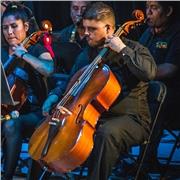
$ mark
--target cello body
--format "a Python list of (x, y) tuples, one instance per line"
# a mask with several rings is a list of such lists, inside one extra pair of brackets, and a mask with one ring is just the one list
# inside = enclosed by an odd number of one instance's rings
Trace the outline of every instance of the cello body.
[[(98, 119), (103, 111), (108, 110), (111, 105), (119, 95), (121, 88), (118, 82), (113, 74), (110, 70), (108, 66), (105, 65), (94, 70), (95, 71), (89, 80), (82, 88), (75, 97), (71, 97), (64, 106), (73, 113), (70, 115), (64, 115), (60, 114), (57, 118), (61, 121), (61, 124), (56, 135), (51, 142), (50, 147), (46, 155), (42, 157), (42, 152), (45, 145), (47, 141), (50, 126), (49, 123), (53, 116), (49, 116), (35, 132), (30, 140), (29, 147), (29, 152), (32, 158), (37, 161), (43, 166), (48, 167), (51, 171), (60, 172), (66, 172), (74, 169), (78, 166), (82, 164), (88, 157), (93, 147), (93, 137)], [(75, 74), (68, 85), (67, 92), (71, 86), (82, 73), (85, 68), (84, 68)]]

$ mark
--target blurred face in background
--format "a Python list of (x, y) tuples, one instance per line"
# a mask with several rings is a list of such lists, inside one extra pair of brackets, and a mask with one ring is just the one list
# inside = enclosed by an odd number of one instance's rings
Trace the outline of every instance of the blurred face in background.
[(2, 21), (2, 28), (4, 37), (8, 44), (11, 46), (19, 44), (26, 38), (27, 32), (29, 28), (29, 24), (25, 22), (25, 23), (20, 19), (16, 19), (15, 16), (11, 15), (7, 16), (6, 15)]
[(83, 12), (86, 10), (87, 6), (89, 3), (88, 1), (72, 1), (71, 4), (71, 10), (70, 8), (71, 12), (71, 18), (74, 24), (77, 24), (81, 19)]
[(146, 6), (146, 10), (147, 22), (150, 27), (158, 28), (162, 27), (166, 25), (169, 19), (169, 17), (172, 13), (172, 7), (170, 7), (167, 9), (166, 10), (164, 9), (163, 8), (158, 1), (147, 1)]

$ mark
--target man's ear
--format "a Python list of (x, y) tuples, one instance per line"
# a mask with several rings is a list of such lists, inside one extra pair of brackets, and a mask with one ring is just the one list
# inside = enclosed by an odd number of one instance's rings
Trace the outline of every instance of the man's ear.
[(173, 7), (171, 6), (169, 6), (168, 11), (166, 15), (168, 17), (172, 15), (173, 11)]
[(112, 32), (112, 27), (110, 25), (106, 25), (105, 29), (106, 27), (106, 32), (109, 33), (110, 33), (111, 30)]
[(27, 32), (29, 29), (29, 23), (27, 22), (24, 23), (25, 31)]

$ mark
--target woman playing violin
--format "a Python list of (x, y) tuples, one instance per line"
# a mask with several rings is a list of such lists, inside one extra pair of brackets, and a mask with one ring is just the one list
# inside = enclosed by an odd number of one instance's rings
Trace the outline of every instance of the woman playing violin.
[[(32, 45), (26, 49), (25, 46), (28, 44), (22, 44), (24, 40), (28, 37), (31, 26), (28, 20), (29, 20), (27, 9), (22, 6), (14, 3), (8, 5), (4, 13), (3, 13), (1, 21), (2, 25), (2, 32), (8, 46), (2, 47), (2, 64), (5, 64), (7, 59), (14, 55), (18, 59), (17, 63), (9, 75), (8, 79), (9, 85), (11, 82), (9, 81), (15, 78), (20, 79), (27, 89), (26, 93), (27, 97), (26, 101), (20, 110), (20, 116), (15, 119), (11, 118), (11, 119), (7, 121), (3, 121), (2, 126), (3, 147), (4, 159), (4, 179), (12, 179), (18, 160), (20, 153), (21, 149), (22, 139), (30, 136), (34, 130), (35, 126), (39, 123), (42, 118), (40, 107), (41, 107), (41, 104), (46, 96), (46, 88), (44, 79), (52, 73), (54, 64), (51, 56), (49, 52), (42, 46), (38, 43), (34, 45)], [(24, 64), (19, 62), (25, 62)]]
[[(92, 4), (85, 12), (83, 19), (83, 24), (87, 41), (90, 47), (86, 49), (79, 55), (74, 67), (73, 66), (72, 74), (89, 63), (97, 56), (99, 51), (104, 47), (108, 47), (110, 50), (109, 55), (105, 59), (111, 70), (113, 72), (122, 88), (122, 91), (116, 101), (110, 109), (109, 111), (108, 118), (103, 118), (103, 124), (100, 125), (97, 130), (94, 137), (94, 147), (89, 159), (89, 174), (87, 179), (96, 180), (107, 180), (111, 173), (112, 168), (115, 164), (118, 158), (122, 153), (127, 151), (133, 145), (142, 143), (147, 138), (151, 120), (147, 100), (147, 95), (148, 81), (155, 77), (156, 69), (156, 65), (148, 50), (139, 44), (122, 37), (120, 38), (114, 35), (115, 27), (115, 17), (112, 8), (102, 2), (98, 2)], [(51, 106), (57, 99), (60, 94), (62, 95), (62, 86), (56, 88), (46, 100), (43, 106), (43, 110), (45, 114), (48, 112)], [(62, 108), (61, 113), (66, 110)], [(112, 86), (111, 88), (116, 88)]]

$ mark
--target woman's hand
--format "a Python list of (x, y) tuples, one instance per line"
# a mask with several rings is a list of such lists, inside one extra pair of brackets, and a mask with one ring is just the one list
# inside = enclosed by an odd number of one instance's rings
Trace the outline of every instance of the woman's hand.
[(104, 47), (108, 47), (114, 51), (118, 53), (125, 47), (126, 47), (126, 46), (119, 37), (115, 36), (111, 35), (113, 36), (108, 36), (106, 40), (105, 41)]
[(13, 53), (14, 54), (18, 57), (22, 58), (21, 57), (23, 53), (24, 55), (25, 51), (26, 53), (27, 51), (23, 46), (22, 44), (18, 45), (15, 45), (12, 47)]

